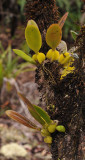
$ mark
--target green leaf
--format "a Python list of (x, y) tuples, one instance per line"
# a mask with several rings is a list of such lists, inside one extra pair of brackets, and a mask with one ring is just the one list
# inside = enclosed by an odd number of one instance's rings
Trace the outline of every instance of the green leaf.
[[(4, 60), (6, 57), (9, 50), (9, 45), (8, 48), (1, 53), (3, 54), (0, 54), (0, 58)], [(1, 47), (0, 46), (0, 48), (1, 48)]]
[(52, 122), (51, 121), (50, 117), (47, 113), (46, 111), (45, 111), (41, 108), (39, 106), (33, 105), (33, 106), (39, 114), (48, 124)]
[(19, 56), (25, 60), (32, 64), (36, 64), (36, 62), (29, 56), (22, 51), (17, 49), (13, 49), (14, 52)]
[(35, 53), (39, 53), (38, 52), (40, 49), (42, 44), (42, 40), (40, 32), (37, 26), (33, 25), (27, 25), (26, 29), (25, 30), (25, 35), (26, 41), (30, 49), (32, 49)]
[(46, 124), (46, 122), (44, 120), (35, 109), (28, 99), (23, 95), (22, 94), (18, 92), (19, 97), (20, 97), (27, 106), (29, 111), (31, 114), (42, 126)]
[(11, 110), (7, 110), (6, 113), (9, 117), (18, 122), (30, 128), (40, 130), (40, 128), (38, 128), (35, 124), (25, 117), (20, 114), (16, 112)]
[(78, 35), (78, 33), (72, 30), (70, 31), (73, 39), (76, 40), (76, 39)]
[(46, 37), (46, 41), (49, 46), (54, 50), (56, 49), (56, 48), (59, 44), (61, 40), (62, 34), (61, 28), (60, 28), (59, 24), (52, 24), (47, 30)]

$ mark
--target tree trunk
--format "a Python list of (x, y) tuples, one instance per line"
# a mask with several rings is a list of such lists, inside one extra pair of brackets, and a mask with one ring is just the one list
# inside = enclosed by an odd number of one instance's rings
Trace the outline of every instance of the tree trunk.
[[(39, 66), (36, 71), (36, 77), (35, 75), (36, 82), (39, 86), (39, 90), (42, 94), (42, 100), (45, 101), (46, 105), (46, 109), (50, 116), (52, 120), (58, 120), (60, 125), (64, 125), (66, 129), (65, 133), (56, 132), (52, 134), (53, 141), (51, 147), (52, 159), (55, 160), (85, 160), (85, 135), (84, 128), (85, 120), (84, 122), (85, 116), (85, 102), (84, 85), (85, 81), (84, 80), (84, 73), (85, 67), (83, 61), (84, 61), (85, 45), (84, 46), (85, 40), (85, 27), (82, 27), (80, 34), (77, 38), (76, 44), (79, 48), (78, 51), (79, 57), (79, 61), (76, 61), (74, 65), (75, 65), (75, 72), (67, 75), (63, 80), (60, 80), (60, 66), (55, 62), (51, 63), (49, 62), (44, 64), (45, 68), (42, 68), (42, 66)], [(44, 54), (48, 51), (48, 47), (46, 43), (45, 42), (45, 34), (47, 29), (51, 24), (56, 22), (57, 24), (58, 18), (58, 10), (57, 8), (54, 0), (36, 0), (33, 1), (27, 0), (26, 10), (26, 14), (27, 20), (31, 19), (35, 20), (38, 25), (42, 35), (43, 39), (43, 44), (41, 50)]]

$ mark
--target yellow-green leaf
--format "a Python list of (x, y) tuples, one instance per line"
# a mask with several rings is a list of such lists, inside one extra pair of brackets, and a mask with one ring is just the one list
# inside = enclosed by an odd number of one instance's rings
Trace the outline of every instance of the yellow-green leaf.
[(31, 103), (25, 96), (18, 92), (18, 94), (23, 101), (27, 106), (29, 111), (34, 118), (42, 125), (45, 125), (46, 122), (45, 121), (39, 114), (36, 110)]
[(33, 25), (27, 25), (26, 29), (25, 30), (25, 35), (26, 41), (30, 49), (32, 49), (35, 53), (39, 53), (38, 52), (40, 49), (42, 44), (42, 40), (40, 32), (37, 26)]
[(18, 122), (30, 128), (40, 130), (40, 128), (35, 125), (35, 124), (25, 117), (20, 114), (16, 112), (11, 110), (7, 110), (6, 113), (9, 117)]
[(49, 46), (54, 50), (56, 49), (56, 48), (59, 44), (61, 40), (62, 34), (62, 32), (60, 26), (57, 24), (52, 24), (48, 29), (46, 35), (46, 41)]
[(28, 21), (27, 26), (29, 25), (33, 25), (37, 27), (38, 29), (38, 27), (37, 23), (33, 20), (32, 19)]
[(36, 64), (36, 63), (32, 58), (22, 51), (17, 49), (13, 49), (14, 52), (19, 56), (25, 60), (32, 64)]
[(39, 114), (48, 124), (52, 122), (51, 121), (50, 117), (47, 113), (46, 111), (45, 111), (41, 108), (39, 106), (33, 105), (33, 106), (35, 109)]

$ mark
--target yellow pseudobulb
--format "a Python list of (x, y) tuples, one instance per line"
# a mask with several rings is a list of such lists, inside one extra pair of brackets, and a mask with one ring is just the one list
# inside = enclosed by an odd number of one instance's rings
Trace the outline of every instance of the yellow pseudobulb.
[(56, 128), (57, 131), (61, 132), (65, 132), (65, 127), (61, 125), (58, 125)]
[(45, 60), (45, 56), (44, 53), (39, 52), (41, 53), (39, 53), (38, 51), (37, 59), (40, 64)]
[(56, 128), (56, 123), (54, 124), (50, 124), (48, 127), (48, 131), (51, 133), (55, 132)]
[(38, 52), (38, 53), (33, 55), (32, 58), (36, 61), (37, 61), (41, 64), (45, 59), (45, 54), (40, 52)]
[(58, 61), (62, 64), (63, 64), (65, 59), (70, 56), (68, 52), (67, 52), (63, 54), (62, 53), (59, 57), (59, 60)]
[(44, 142), (47, 143), (51, 144), (52, 142), (52, 137), (50, 136), (48, 136), (44, 138)]
[(41, 135), (45, 137), (48, 136), (50, 136), (50, 134), (47, 129), (42, 129), (41, 131)]
[(58, 60), (59, 62), (60, 63), (64, 65), (66, 65), (71, 61), (75, 59), (70, 55), (71, 54), (67, 52), (65, 53), (60, 55)]
[(59, 56), (59, 52), (56, 50), (52, 51), (54, 50), (51, 49), (47, 52), (46, 57), (52, 61), (58, 60)]
[(37, 61), (37, 54), (34, 54), (32, 57), (33, 60)]

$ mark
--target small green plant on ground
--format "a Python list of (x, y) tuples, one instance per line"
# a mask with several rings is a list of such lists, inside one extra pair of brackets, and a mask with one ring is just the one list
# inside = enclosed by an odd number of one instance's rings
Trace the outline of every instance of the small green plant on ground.
[(25, 72), (34, 70), (34, 68), (29, 68), (31, 69), (27, 68), (29, 65), (29, 63), (25, 62), (21, 63), (23, 64), (18, 64), (19, 56), (17, 56), (13, 58), (12, 53), (12, 49), (10, 43), (6, 50), (5, 51), (0, 41), (1, 54), (0, 52), (0, 88), (2, 87), (4, 78), (8, 78), (8, 79), (12, 78), (16, 78), (16, 76), (18, 76), (21, 72)]

